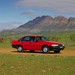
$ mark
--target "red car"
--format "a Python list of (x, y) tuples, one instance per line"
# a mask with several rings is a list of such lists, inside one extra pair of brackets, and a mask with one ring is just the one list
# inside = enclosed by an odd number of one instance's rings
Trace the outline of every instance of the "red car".
[(43, 53), (48, 53), (50, 51), (54, 51), (55, 53), (59, 53), (61, 49), (62, 51), (64, 48), (64, 44), (58, 43), (60, 42), (49, 41), (46, 37), (42, 36), (25, 36), (23, 37), (18, 40), (13, 40), (12, 42), (12, 46), (13, 48), (17, 48), (18, 51), (21, 52), (25, 50), (30, 50), (32, 52), (36, 50), (41, 51), (45, 52)]

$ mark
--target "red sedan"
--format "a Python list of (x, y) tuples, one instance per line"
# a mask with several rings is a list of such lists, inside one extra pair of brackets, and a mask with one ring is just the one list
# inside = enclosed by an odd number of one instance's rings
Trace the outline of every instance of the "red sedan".
[(13, 48), (17, 48), (18, 51), (21, 52), (25, 50), (30, 50), (32, 52), (36, 50), (41, 51), (45, 52), (43, 53), (48, 53), (50, 51), (54, 51), (55, 53), (59, 53), (61, 49), (62, 51), (64, 48), (64, 44), (58, 43), (60, 42), (49, 41), (46, 37), (42, 36), (25, 36), (23, 37), (18, 40), (13, 40), (12, 42), (12, 46)]

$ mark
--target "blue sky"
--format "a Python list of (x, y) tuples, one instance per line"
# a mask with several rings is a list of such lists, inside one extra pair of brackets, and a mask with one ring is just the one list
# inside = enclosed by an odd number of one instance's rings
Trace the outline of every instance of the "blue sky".
[(0, 0), (0, 31), (4, 29), (9, 29), (14, 28), (20, 26), (20, 25), (25, 23), (29, 21), (30, 20), (34, 19), (36, 17), (44, 15), (49, 15), (53, 17), (58, 16), (73, 17), (75, 17), (75, 8), (74, 10), (75, 6), (75, 1), (73, 0)]

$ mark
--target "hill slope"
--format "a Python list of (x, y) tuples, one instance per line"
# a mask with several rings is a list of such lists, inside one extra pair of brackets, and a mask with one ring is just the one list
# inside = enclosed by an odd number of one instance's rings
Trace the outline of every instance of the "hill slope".
[(54, 17), (48, 16), (44, 16), (40, 17), (37, 17), (34, 19), (22, 25), (17, 28), (10, 30), (2, 31), (4, 34), (4, 32), (16, 34), (17, 33), (24, 33), (22, 32), (27, 33), (28, 32), (29, 34), (29, 32), (33, 33), (46, 32), (54, 32), (67, 31), (74, 31), (75, 29), (75, 18), (72, 17), (68, 18), (67, 18), (63, 16), (59, 16), (52, 18)]

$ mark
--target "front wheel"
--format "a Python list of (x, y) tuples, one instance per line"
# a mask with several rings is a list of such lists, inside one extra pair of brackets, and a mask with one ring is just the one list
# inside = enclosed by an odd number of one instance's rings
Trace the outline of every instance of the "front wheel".
[(49, 47), (48, 46), (44, 46), (42, 49), (42, 50), (44, 53), (48, 53), (49, 51)]
[(23, 48), (20, 46), (17, 48), (18, 52), (23, 52)]
[(54, 50), (54, 53), (60, 53), (60, 50)]

